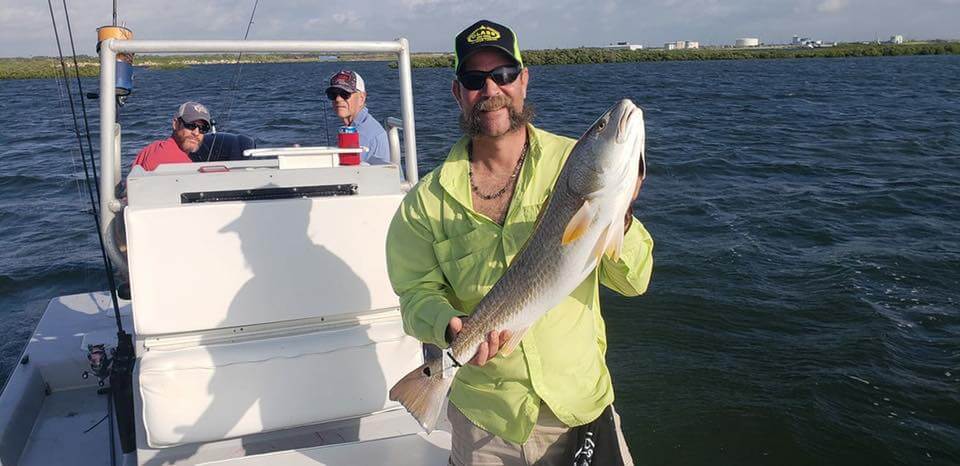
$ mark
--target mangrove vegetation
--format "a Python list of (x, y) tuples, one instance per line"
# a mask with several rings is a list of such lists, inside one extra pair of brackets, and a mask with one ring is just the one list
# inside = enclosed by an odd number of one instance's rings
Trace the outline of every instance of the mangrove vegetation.
[[(714, 47), (675, 50), (657, 49), (634, 50), (588, 47), (564, 49), (530, 50), (522, 52), (526, 65), (590, 64), (657, 61), (771, 59), (846, 57), (877, 57), (884, 56), (960, 54), (960, 42), (935, 41), (930, 42), (899, 44), (842, 44), (830, 47), (810, 48), (780, 47), (754, 47), (750, 48)], [(54, 78), (62, 74), (59, 60), (54, 57), (34, 57), (30, 58), (0, 58), (0, 79)], [(237, 62), (237, 54), (215, 54), (211, 55), (138, 55), (135, 60), (135, 66), (168, 69), (207, 64), (232, 64)], [(241, 63), (285, 63), (329, 61), (392, 61), (395, 67), (395, 60), (391, 55), (345, 54), (334, 56), (321, 56), (314, 54), (251, 54), (241, 56)], [(453, 56), (449, 53), (414, 53), (411, 58), (413, 68), (453, 67)], [(73, 77), (77, 71), (83, 77), (97, 77), (99, 70), (99, 58), (91, 56), (78, 56), (76, 71), (71, 57), (66, 59), (68, 76)]]
[[(663, 49), (647, 49), (635, 50), (604, 48), (586, 48), (535, 50), (522, 51), (523, 63), (528, 66), (547, 65), (615, 63), (632, 62), (695, 60), (785, 59), (802, 58), (847, 57), (875, 57), (884, 56), (960, 54), (960, 42), (932, 42), (912, 44), (845, 44), (828, 47), (814, 48), (736, 48), (730, 47), (669, 50)], [(434, 54), (429, 56), (416, 55), (412, 56), (412, 67), (453, 67), (453, 54)]]

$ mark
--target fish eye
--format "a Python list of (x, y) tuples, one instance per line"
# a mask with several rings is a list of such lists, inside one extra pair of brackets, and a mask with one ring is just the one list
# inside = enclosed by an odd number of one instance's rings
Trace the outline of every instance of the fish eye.
[(599, 120), (597, 126), (597, 130), (598, 132), (602, 132), (607, 124), (608, 120), (609, 117), (602, 118), (604, 119)]

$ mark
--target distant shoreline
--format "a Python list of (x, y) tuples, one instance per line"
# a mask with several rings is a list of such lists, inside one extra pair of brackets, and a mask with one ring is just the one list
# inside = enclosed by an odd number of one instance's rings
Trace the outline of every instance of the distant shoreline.
[[(61, 65), (58, 57), (41, 57), (21, 58), (0, 58), (0, 79), (40, 79), (60, 77), (63, 73)], [(394, 56), (369, 54), (343, 54), (336, 56), (324, 56), (317, 54), (243, 54), (240, 60), (240, 64), (295, 63), (369, 61), (395, 61)], [(166, 69), (180, 69), (195, 65), (232, 64), (237, 63), (237, 54), (208, 54), (206, 55), (136, 55), (134, 62), (136, 68)], [(64, 56), (68, 77), (73, 78), (79, 72), (80, 77), (95, 77), (99, 75), (99, 58), (87, 55), (77, 56), (77, 68), (74, 68), (72, 56)]]
[[(824, 58), (923, 55), (960, 55), (960, 42), (933, 42), (898, 44), (844, 44), (822, 48), (752, 47), (737, 48), (727, 47), (672, 50), (658, 49), (631, 50), (608, 48), (589, 48), (530, 50), (522, 52), (526, 66), (664, 61), (733, 60), (754, 59)], [(62, 73), (58, 57), (34, 57), (30, 58), (0, 58), (0, 79), (38, 79), (59, 77)], [(395, 62), (394, 56), (383, 54), (343, 54), (333, 57), (314, 54), (252, 54), (241, 56), (241, 64), (371, 61)], [(235, 54), (183, 55), (176, 56), (140, 55), (135, 58), (135, 66), (159, 69), (177, 69), (195, 65), (220, 64), (232, 64), (238, 62)], [(416, 68), (453, 67), (452, 53), (414, 53), (411, 57), (411, 67)], [(90, 56), (77, 56), (77, 70), (73, 70), (73, 57), (65, 57), (68, 75), (73, 78), (78, 70), (80, 77), (96, 77), (99, 72), (99, 58)]]
[[(845, 44), (828, 47), (812, 48), (780, 47), (730, 47), (669, 50), (661, 49), (648, 49), (634, 50), (607, 48), (587, 48), (522, 51), (522, 56), (526, 66), (548, 65), (589, 64), (664, 61), (738, 60), (751, 59), (828, 58), (853, 57), (922, 55), (960, 55), (960, 42), (926, 42), (903, 44)], [(413, 68), (435, 67), (453, 67), (453, 54), (435, 54), (429, 57), (415, 55), (411, 59)]]

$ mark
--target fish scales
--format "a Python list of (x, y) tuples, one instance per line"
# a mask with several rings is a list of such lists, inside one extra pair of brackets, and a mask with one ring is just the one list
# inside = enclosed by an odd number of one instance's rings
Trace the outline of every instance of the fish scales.
[[(538, 222), (533, 233), (503, 276), (474, 310), (457, 339), (450, 345), (455, 360), (465, 362), (473, 356), (487, 334), (494, 329), (510, 327), (505, 324), (523, 312), (529, 303), (548, 289), (543, 284), (556, 281), (563, 268), (557, 266), (557, 258), (561, 256), (561, 240), (566, 223), (582, 205), (584, 198), (565, 189), (568, 172), (562, 172), (557, 183), (557, 188), (551, 196), (544, 215)], [(527, 249), (532, 250), (524, 254)]]
[[(501, 345), (498, 355), (507, 355), (519, 345), (528, 328), (552, 308), (560, 303), (594, 271), (604, 253), (616, 259), (619, 255), (624, 235), (624, 220), (637, 178), (642, 164), (645, 139), (642, 111), (626, 98), (607, 111), (581, 137), (568, 156), (530, 237), (503, 275), (477, 305), (448, 350), (449, 358), (464, 363), (472, 359), (488, 333), (508, 329), (512, 336)], [(428, 432), (435, 426), (455, 372), (447, 363), (447, 356), (427, 360), (425, 364), (406, 375), (390, 389), (389, 399), (399, 401)]]

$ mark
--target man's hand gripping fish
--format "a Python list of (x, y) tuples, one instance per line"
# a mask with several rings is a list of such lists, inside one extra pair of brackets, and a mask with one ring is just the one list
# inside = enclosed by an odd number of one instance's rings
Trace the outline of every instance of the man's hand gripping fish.
[(642, 110), (625, 98), (603, 114), (579, 139), (566, 160), (547, 203), (529, 240), (500, 279), (478, 304), (444, 356), (430, 360), (401, 379), (389, 392), (390, 399), (401, 403), (428, 432), (434, 429), (455, 372), (449, 360), (465, 362), (471, 359), (490, 331), (509, 330), (510, 338), (499, 351), (508, 356), (521, 341), (528, 329), (542, 316), (561, 302), (596, 269), (604, 253), (614, 260), (619, 258), (624, 236), (624, 215), (630, 205), (644, 159), (645, 131)]

